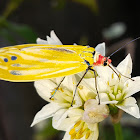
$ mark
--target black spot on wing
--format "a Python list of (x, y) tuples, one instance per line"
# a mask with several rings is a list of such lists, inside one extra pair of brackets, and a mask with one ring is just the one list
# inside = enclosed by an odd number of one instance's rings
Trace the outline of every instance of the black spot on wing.
[(18, 71), (14, 70), (10, 72), (12, 75), (23, 75)]
[(61, 52), (74, 53), (73, 51), (67, 49), (59, 48), (44, 48), (48, 50), (53, 50)]
[(20, 67), (22, 65), (18, 64), (13, 64), (12, 66), (16, 67)]

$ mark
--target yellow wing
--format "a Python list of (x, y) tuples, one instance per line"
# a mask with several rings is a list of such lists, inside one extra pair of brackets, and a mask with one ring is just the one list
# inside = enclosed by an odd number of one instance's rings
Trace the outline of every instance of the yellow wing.
[[(87, 59), (86, 58), (92, 63), (93, 60), (91, 52), (95, 52), (94, 48), (89, 48), (86, 46), (65, 45), (52, 45), (26, 44), (24, 45), (19, 45), (11, 47), (5, 47), (0, 49), (0, 79), (17, 82), (35, 81), (36, 80), (48, 78), (53, 78), (70, 75), (86, 70), (88, 66), (83, 59)], [(88, 52), (91, 51), (90, 53)]]

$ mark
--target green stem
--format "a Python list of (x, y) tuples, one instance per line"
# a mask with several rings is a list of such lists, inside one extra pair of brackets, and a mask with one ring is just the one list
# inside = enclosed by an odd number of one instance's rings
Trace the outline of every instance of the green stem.
[(122, 128), (120, 122), (113, 124), (115, 133), (116, 140), (123, 140), (122, 132)]

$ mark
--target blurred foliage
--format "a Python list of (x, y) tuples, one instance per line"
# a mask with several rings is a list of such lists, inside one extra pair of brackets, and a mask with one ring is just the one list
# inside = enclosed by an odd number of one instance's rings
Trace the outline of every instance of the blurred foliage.
[(16, 10), (23, 1), (24, 0), (10, 0), (5, 9), (2, 16), (0, 18), (0, 35), (3, 39), (7, 40), (10, 44), (14, 44), (18, 43), (17, 39), (18, 40), (25, 42), (32, 43), (36, 41), (37, 35), (29, 26), (25, 25), (16, 24), (8, 21), (7, 19), (10, 14)]
[[(19, 42), (20, 41), (25, 42), (32, 43), (36, 41), (37, 35), (29, 26), (25, 25), (16, 24), (8, 21), (7, 19), (9, 15), (13, 13), (20, 5), (25, 0), (10, 0), (7, 4), (7, 5), (4, 11), (3, 12), (2, 16), (0, 18), (0, 35), (3, 39), (7, 40), (10, 44), (15, 44)], [(98, 7), (96, 1), (97, 0), (73, 0), (73, 1), (86, 6), (90, 8), (90, 9), (96, 13), (98, 12)], [(65, 0), (52, 0), (54, 6), (59, 9), (64, 8), (67, 1)], [(84, 37), (80, 40), (85, 40), (81, 42), (81, 44), (85, 44), (87, 42), (87, 38), (85, 37)]]
[[(110, 126), (103, 126), (99, 125), (101, 126), (100, 129), (100, 136), (99, 140), (110, 140), (114, 139), (115, 136), (113, 128)], [(139, 128), (132, 129), (132, 127), (128, 128), (130, 127), (122, 127), (123, 135), (124, 140), (132, 140), (132, 139), (136, 140), (140, 140), (140, 135), (136, 135), (136, 134), (139, 130), (138, 131)], [(137, 131), (134, 131), (135, 130)]]
[(57, 9), (61, 9), (64, 8), (66, 4), (66, 0), (52, 0), (52, 6)]
[[(90, 10), (97, 14), (98, 12), (98, 6), (96, 0), (72, 0), (72, 1), (83, 5), (89, 7), (87, 8), (92, 9)], [(55, 8), (60, 9), (64, 8), (66, 4), (66, 2), (69, 0), (52, 0), (52, 3)]]
[[(52, 123), (51, 119), (52, 118), (48, 119), (44, 122), (46, 122), (46, 124), (47, 125), (43, 126), (43, 129), (41, 129), (37, 132), (35, 134), (33, 139), (36, 140), (46, 140), (46, 138), (50, 140), (55, 138), (56, 136), (58, 140), (57, 134), (58, 136), (58, 132), (59, 134), (60, 132), (52, 127)], [(41, 122), (41, 123), (45, 123), (43, 122), (45, 121)]]
[(4, 12), (3, 11), (3, 16), (6, 18), (13, 12), (17, 9), (22, 2), (23, 1), (25, 0), (10, 0), (10, 1), (7, 6)]
[[(124, 140), (133, 140), (131, 139), (136, 140), (140, 140), (140, 135), (136, 135), (136, 130), (135, 132), (133, 131), (134, 129), (132, 131), (132, 128), (124, 128), (123, 130)], [(138, 129), (138, 131), (139, 131), (139, 130)]]
[(4, 39), (11, 43), (11, 44), (15, 44), (19, 41), (18, 40), (25, 42), (32, 43), (36, 41), (37, 35), (29, 26), (25, 25), (23, 25), (17, 24), (10, 22), (3, 18), (0, 18), (0, 36)]
[(98, 12), (98, 6), (96, 0), (72, 0), (75, 2), (79, 3), (88, 7), (95, 13), (97, 14)]

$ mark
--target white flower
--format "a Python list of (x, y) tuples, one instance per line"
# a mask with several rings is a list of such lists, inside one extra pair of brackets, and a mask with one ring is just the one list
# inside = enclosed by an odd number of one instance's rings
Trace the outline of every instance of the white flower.
[(45, 44), (58, 45), (62, 45), (62, 43), (56, 35), (53, 30), (50, 32), (50, 37), (48, 36), (46, 36), (47, 40), (48, 41), (44, 40), (43, 40), (39, 38), (37, 38), (37, 44)]
[(99, 91), (102, 91), (102, 93), (100, 93), (100, 99), (102, 104), (111, 104), (111, 106), (115, 106), (133, 116), (137, 118), (140, 118), (140, 115), (138, 106), (137, 106), (135, 98), (131, 96), (137, 92), (140, 91), (140, 77), (135, 77), (131, 79), (125, 77), (121, 75), (122, 74), (126, 76), (129, 77), (131, 77), (132, 67), (132, 61), (130, 55), (130, 53), (117, 67), (116, 69), (121, 73), (120, 75), (119, 73), (120, 80), (118, 77), (109, 67), (96, 67), (97, 72), (99, 76), (98, 79), (98, 87)]
[[(66, 132), (66, 133), (63, 139), (63, 140), (78, 139), (83, 140), (81, 139), (93, 140), (91, 139), (97, 140), (99, 134), (98, 125), (97, 123), (101, 121), (107, 117), (109, 112), (107, 106), (105, 105), (98, 105), (98, 103), (95, 99), (97, 94), (96, 95), (95, 84), (95, 78), (90, 78), (94, 76), (92, 72), (89, 71), (86, 76), (78, 87), (77, 89), (75, 99), (74, 97), (73, 107), (71, 107), (72, 100), (76, 85), (81, 78), (82, 73), (76, 74), (71, 76), (67, 76), (61, 84), (55, 95), (51, 101), (50, 98), (51, 96), (55, 91), (62, 78), (50, 79), (35, 81), (34, 85), (38, 93), (42, 98), (50, 103), (46, 105), (36, 114), (32, 124), (31, 126), (35, 125), (41, 121), (46, 119), (52, 117), (52, 123), (53, 127), (59, 130), (67, 131)], [(37, 43), (42, 44), (57, 44), (61, 45), (62, 44), (53, 31), (51, 31), (51, 37), (47, 37), (47, 41), (41, 39), (37, 39)], [(100, 52), (104, 55), (105, 53), (105, 45), (104, 43), (97, 45), (97, 51), (102, 51)], [(87, 116), (91, 113), (95, 115), (95, 117), (91, 116), (87, 120)], [(92, 106), (97, 105), (95, 106), (99, 109), (96, 109)], [(90, 86), (87, 86), (89, 82), (90, 82)], [(105, 111), (102, 110), (105, 109)]]
[(107, 105), (101, 104), (99, 105), (98, 101), (94, 99), (90, 99), (86, 101), (84, 105), (84, 108), (85, 112), (84, 110), (83, 120), (88, 123), (93, 123), (91, 124), (97, 123), (102, 121), (106, 118), (108, 117), (109, 113), (109, 109)]
[(64, 136), (63, 140), (73, 140), (77, 139), (82, 140), (97, 140), (98, 138), (99, 133), (98, 124), (96, 123), (87, 123), (82, 119), (84, 112), (84, 110), (80, 109), (70, 109), (67, 113), (67, 118), (63, 120), (63, 124), (67, 124), (64, 128), (64, 129), (66, 132)]
[[(70, 107), (71, 109), (71, 105), (73, 97), (73, 92), (75, 87), (75, 83), (77, 82), (74, 75), (72, 76), (67, 76), (62, 83), (60, 87), (57, 91), (53, 99), (51, 100), (49, 99), (54, 92), (60, 81), (60, 78), (55, 79), (51, 80), (43, 80), (35, 81), (34, 85), (38, 93), (42, 98), (50, 103), (45, 106), (37, 113), (31, 126), (32, 126), (41, 121), (50, 117), (57, 116), (58, 114), (59, 113), (64, 114)], [(80, 97), (76, 93), (74, 104), (73, 102), (73, 107), (78, 107), (82, 105), (82, 101)], [(54, 128), (59, 128), (54, 126)], [(57, 125), (58, 127), (58, 124)]]
[(79, 108), (72, 108), (67, 111), (67, 118), (65, 118), (62, 122), (62, 124), (66, 124), (63, 129), (67, 132), (66, 133), (63, 139), (64, 140), (73, 140), (77, 139), (84, 140), (96, 140), (98, 139), (99, 131), (98, 126), (98, 122), (100, 122), (106, 118), (109, 114), (109, 110), (107, 105), (99, 105), (97, 101), (94, 99), (90, 99), (86, 101), (84, 105), (84, 110)]
[[(81, 140), (85, 138), (88, 140), (93, 140), (91, 139), (97, 140), (99, 132), (97, 122), (99, 122), (106, 118), (108, 116), (108, 109), (105, 108), (107, 111), (103, 112), (103, 110), (98, 108), (99, 109), (94, 109), (93, 103), (96, 107), (98, 103), (95, 99), (96, 95), (95, 93), (91, 91), (82, 84), (78, 87), (77, 92), (75, 97), (75, 101), (73, 105), (73, 107), (71, 107), (72, 97), (73, 99), (73, 93), (75, 86), (76, 80), (79, 80), (80, 77), (76, 76), (76, 78), (73, 74), (73, 76), (67, 76), (56, 93), (53, 100), (49, 99), (54, 90), (57, 86), (59, 82), (58, 81), (58, 77), (57, 79), (49, 80), (44, 80), (36, 81), (35, 84), (36, 89), (39, 95), (44, 99), (50, 103), (45, 106), (37, 113), (31, 126), (32, 126), (41, 121), (50, 117), (53, 117), (52, 122), (53, 127), (56, 129), (66, 131), (66, 133), (64, 137), (64, 140), (80, 139)], [(85, 117), (88, 113), (90, 110), (90, 113), (98, 114), (99, 115), (86, 119)], [(100, 105), (102, 109), (105, 105)], [(91, 100), (93, 102), (89, 104)], [(96, 122), (93, 122), (95, 118)], [(93, 97), (94, 99), (96, 101), (93, 101)], [(83, 80), (86, 81), (86, 79)]]

